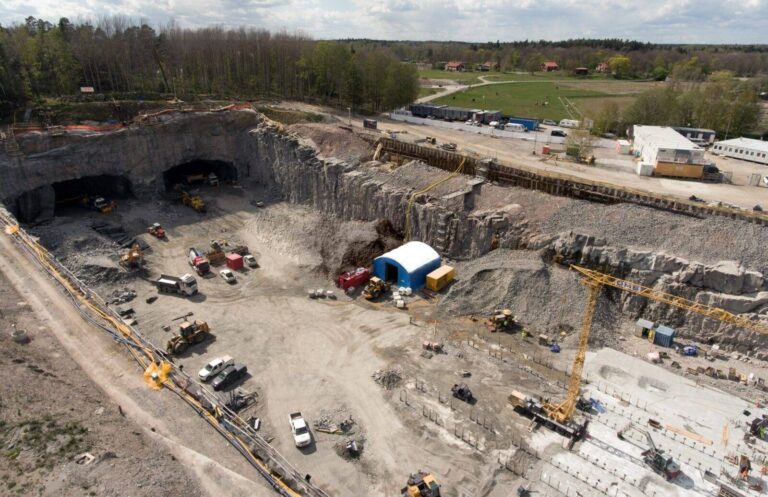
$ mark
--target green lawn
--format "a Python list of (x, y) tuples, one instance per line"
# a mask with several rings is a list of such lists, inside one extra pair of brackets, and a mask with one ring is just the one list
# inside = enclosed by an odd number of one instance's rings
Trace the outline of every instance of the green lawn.
[(419, 76), (423, 78), (436, 79), (451, 80), (467, 84), (477, 83), (480, 82), (477, 78), (479, 75), (483, 75), (488, 73), (472, 72), (452, 72), (441, 70), (431, 70), (418, 70)]
[(427, 96), (432, 95), (438, 92), (438, 88), (424, 87), (420, 87), (418, 97), (421, 98)]
[(582, 89), (570, 88), (551, 82), (527, 82), (501, 85), (491, 85), (473, 88), (437, 99), (435, 103), (471, 108), (480, 108), (488, 110), (500, 110), (505, 114), (528, 117), (557, 120), (570, 117), (558, 97), (569, 98), (577, 107), (581, 108), (580, 101), (584, 99), (597, 99), (612, 96), (606, 93)]

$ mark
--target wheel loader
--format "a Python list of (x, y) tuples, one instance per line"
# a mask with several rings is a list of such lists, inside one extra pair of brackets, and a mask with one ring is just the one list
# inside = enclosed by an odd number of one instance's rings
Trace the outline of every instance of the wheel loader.
[(407, 482), (407, 486), (401, 489), (401, 493), (402, 497), (441, 497), (440, 486), (436, 481), (432, 474), (419, 471), (416, 473), (410, 475)]
[(133, 244), (133, 246), (129, 249), (121, 256), (120, 263), (125, 268), (130, 270), (134, 269), (140, 269), (143, 263), (143, 253), (141, 248), (139, 244)]
[(389, 290), (389, 284), (377, 277), (373, 275), (365, 287), (362, 292), (363, 297), (368, 300), (373, 300), (379, 297), (384, 293)]
[(210, 328), (206, 321), (197, 320), (193, 322), (185, 321), (179, 325), (179, 334), (172, 337), (167, 344), (166, 349), (169, 354), (180, 354), (186, 351), (189, 346), (202, 342), (208, 338), (210, 334)]
[(510, 330), (514, 327), (516, 320), (516, 316), (513, 315), (511, 309), (506, 309), (494, 312), (494, 315), (489, 318), (488, 322), (491, 327), (491, 332), (497, 332)]

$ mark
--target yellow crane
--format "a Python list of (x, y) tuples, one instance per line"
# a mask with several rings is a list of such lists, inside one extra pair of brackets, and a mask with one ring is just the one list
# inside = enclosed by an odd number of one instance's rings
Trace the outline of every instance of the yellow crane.
[(560, 404), (546, 403), (542, 406), (544, 411), (553, 421), (563, 424), (571, 420), (580, 394), (581, 379), (587, 348), (588, 340), (600, 292), (604, 286), (608, 286), (705, 316), (723, 322), (736, 325), (744, 329), (768, 335), (768, 325), (751, 320), (743, 316), (737, 315), (716, 307), (694, 302), (683, 298), (648, 288), (641, 285), (590, 269), (571, 264), (570, 269), (581, 274), (582, 278), (581, 282), (588, 287), (588, 299), (583, 318), (577, 349), (568, 383), (568, 390), (565, 398)]

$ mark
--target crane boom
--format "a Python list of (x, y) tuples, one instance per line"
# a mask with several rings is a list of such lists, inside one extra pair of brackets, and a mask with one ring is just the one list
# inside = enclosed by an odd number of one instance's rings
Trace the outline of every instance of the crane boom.
[(768, 335), (768, 324), (753, 321), (745, 317), (734, 314), (719, 308), (691, 301), (684, 298), (662, 292), (625, 280), (579, 266), (571, 265), (571, 269), (578, 272), (590, 280), (602, 285), (606, 285), (657, 301), (724, 322), (735, 325), (748, 330)]
[(570, 268), (583, 276), (582, 283), (588, 286), (588, 299), (582, 320), (582, 326), (579, 336), (579, 340), (568, 383), (568, 388), (565, 399), (560, 404), (545, 403), (542, 407), (550, 418), (560, 423), (566, 423), (571, 419), (580, 394), (581, 378), (585, 360), (589, 336), (600, 292), (603, 286), (608, 286), (632, 293), (655, 301), (665, 303), (692, 312), (727, 323), (736, 325), (748, 330), (768, 335), (768, 325), (729, 312), (719, 308), (695, 302), (676, 296), (655, 290), (638, 284), (596, 271), (572, 264)]

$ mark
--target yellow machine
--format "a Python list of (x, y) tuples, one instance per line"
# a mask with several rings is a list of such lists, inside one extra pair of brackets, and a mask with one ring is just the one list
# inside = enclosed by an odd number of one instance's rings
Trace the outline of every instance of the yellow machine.
[(376, 276), (372, 276), (362, 292), (363, 297), (368, 300), (372, 300), (377, 298), (389, 289), (389, 285), (385, 282)]
[(578, 400), (580, 396), (581, 378), (586, 354), (589, 335), (598, 300), (602, 287), (606, 285), (644, 297), (652, 300), (670, 305), (714, 319), (739, 326), (743, 328), (760, 333), (768, 334), (768, 326), (731, 313), (722, 309), (690, 301), (683, 298), (651, 289), (638, 284), (579, 266), (571, 265), (570, 268), (583, 276), (582, 281), (589, 289), (587, 304), (583, 317), (577, 350), (574, 359), (565, 399), (560, 404), (546, 403), (541, 407), (549, 418), (563, 425), (571, 420)]
[(516, 322), (516, 316), (513, 315), (511, 309), (503, 309), (505, 310), (495, 312), (488, 320), (492, 332), (503, 331), (512, 329)]
[(440, 487), (431, 473), (425, 473), (420, 471), (410, 475), (406, 485), (401, 491), (402, 497), (440, 497)]
[(174, 336), (168, 341), (166, 349), (169, 354), (180, 354), (187, 350), (189, 345), (193, 345), (201, 342), (208, 338), (210, 331), (209, 325), (204, 321), (197, 320), (193, 322), (185, 321), (180, 324), (179, 329), (179, 334)]
[(126, 251), (126, 253), (121, 256), (120, 262), (122, 266), (128, 269), (137, 269), (141, 267), (143, 263), (143, 252), (141, 248), (138, 244), (134, 244), (131, 248)]
[(196, 211), (201, 213), (206, 211), (205, 203), (201, 197), (197, 195), (192, 195), (182, 190), (181, 193), (181, 199), (183, 204), (192, 208)]
[(212, 265), (220, 265), (225, 263), (226, 259), (226, 254), (223, 249), (221, 243), (216, 240), (212, 240), (210, 245), (211, 249), (210, 251), (206, 253), (206, 257)]

